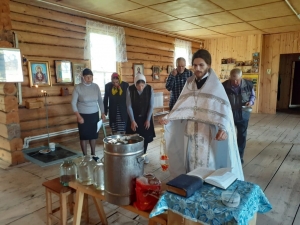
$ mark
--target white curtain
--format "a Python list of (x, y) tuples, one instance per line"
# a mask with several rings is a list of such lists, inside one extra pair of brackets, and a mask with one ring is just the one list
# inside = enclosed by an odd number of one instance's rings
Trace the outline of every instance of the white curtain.
[(191, 65), (192, 55), (191, 42), (179, 39), (176, 38), (175, 41), (175, 59), (174, 57), (175, 63), (174, 63), (176, 67), (176, 59), (180, 57), (181, 57), (185, 58), (187, 67), (188, 66)]
[(90, 34), (93, 33), (104, 35), (107, 35), (115, 37), (116, 41), (116, 58), (117, 62), (127, 62), (126, 42), (125, 37), (125, 31), (123, 27), (115, 26), (110, 25), (102, 23), (89, 20), (87, 20), (86, 23), (86, 28), (85, 45), (84, 58), (86, 59), (90, 59), (91, 61), (91, 56), (90, 51), (93, 46), (90, 40)]

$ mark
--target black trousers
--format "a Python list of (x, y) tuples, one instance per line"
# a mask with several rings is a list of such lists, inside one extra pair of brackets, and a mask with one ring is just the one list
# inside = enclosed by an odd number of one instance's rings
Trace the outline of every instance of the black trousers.
[(244, 162), (243, 158), (246, 144), (247, 131), (248, 125), (249, 120), (242, 120), (234, 123), (237, 129), (237, 142), (240, 156), (242, 164)]
[(235, 111), (233, 112), (234, 118), (234, 122), (237, 129), (237, 142), (240, 156), (242, 164), (244, 162), (243, 158), (246, 145), (246, 141), (248, 124), (250, 116), (250, 112), (244, 111)]

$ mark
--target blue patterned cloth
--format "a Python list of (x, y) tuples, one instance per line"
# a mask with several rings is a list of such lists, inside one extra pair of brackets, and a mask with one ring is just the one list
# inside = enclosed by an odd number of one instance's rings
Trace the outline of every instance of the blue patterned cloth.
[(201, 189), (195, 192), (195, 194), (188, 198), (185, 198), (169, 192), (165, 192), (160, 198), (158, 202), (150, 214), (150, 218), (160, 214), (166, 210), (170, 210), (192, 221), (205, 223), (215, 225), (221, 225), (228, 222), (231, 224), (247, 225), (256, 212), (265, 213), (272, 209), (271, 205), (261, 189), (258, 185), (252, 183), (236, 180), (226, 191), (234, 191), (236, 188), (236, 192), (240, 194), (241, 200), (239, 206), (235, 208), (228, 207), (223, 204), (221, 200), (221, 194), (224, 190), (215, 187), (205, 183)]

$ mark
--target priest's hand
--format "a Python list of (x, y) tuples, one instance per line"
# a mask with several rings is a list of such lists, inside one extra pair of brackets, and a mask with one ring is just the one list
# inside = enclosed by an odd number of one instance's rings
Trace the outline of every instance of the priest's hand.
[(150, 121), (146, 120), (144, 124), (145, 129), (148, 130), (150, 126)]
[(215, 138), (216, 140), (221, 141), (226, 140), (227, 139), (227, 135), (226, 131), (222, 130), (219, 130)]
[(136, 131), (136, 129), (138, 126), (134, 120), (132, 123), (131, 121), (131, 129), (134, 131)]
[(161, 125), (165, 125), (169, 123), (169, 120), (162, 118), (159, 120), (159, 122)]

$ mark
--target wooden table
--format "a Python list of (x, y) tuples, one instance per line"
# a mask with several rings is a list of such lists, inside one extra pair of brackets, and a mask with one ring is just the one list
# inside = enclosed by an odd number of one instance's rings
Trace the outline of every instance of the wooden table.
[[(102, 191), (96, 190), (94, 186), (93, 185), (87, 186), (83, 185), (76, 181), (69, 183), (69, 187), (70, 187), (76, 190), (76, 195), (74, 213), (73, 225), (80, 225), (80, 222), (82, 210), (84, 195), (85, 194), (90, 195), (92, 198), (95, 204), (96, 208), (101, 220), (102, 224), (107, 225), (108, 225), (107, 219), (101, 202), (100, 200), (105, 200), (104, 192)], [(154, 225), (156, 224), (167, 225), (167, 216), (166, 214), (162, 214), (160, 215), (159, 215), (149, 219), (148, 225)], [(119, 206), (121, 207), (146, 218), (150, 218), (149, 217), (150, 212), (145, 211), (141, 211), (135, 208), (135, 207), (131, 205), (128, 205), (124, 206)]]

